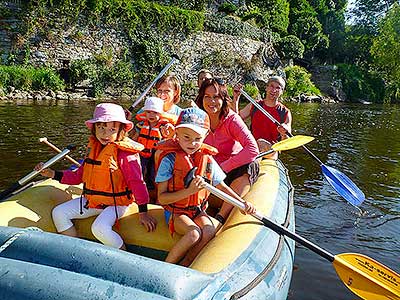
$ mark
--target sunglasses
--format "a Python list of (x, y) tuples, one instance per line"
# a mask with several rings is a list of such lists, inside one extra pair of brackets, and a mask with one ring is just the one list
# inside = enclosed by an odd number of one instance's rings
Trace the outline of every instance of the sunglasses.
[(210, 81), (211, 82), (215, 82), (219, 85), (225, 85), (225, 81), (221, 78), (215, 77), (211, 78), (205, 78), (204, 80)]

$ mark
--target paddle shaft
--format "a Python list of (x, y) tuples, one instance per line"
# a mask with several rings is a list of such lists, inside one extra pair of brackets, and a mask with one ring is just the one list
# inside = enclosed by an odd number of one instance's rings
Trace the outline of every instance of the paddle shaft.
[[(44, 143), (54, 150), (56, 152), (60, 153), (63, 151), (57, 147), (53, 144), (48, 141), (46, 137), (43, 138), (39, 138), (39, 142)], [(82, 165), (77, 161), (68, 155), (67, 155), (64, 157), (74, 164), (78, 167)]]
[(17, 190), (27, 183), (29, 181), (38, 175), (42, 170), (47, 168), (49, 167), (66, 156), (71, 150), (75, 148), (75, 146), (68, 146), (68, 147), (52, 158), (43, 164), (43, 167), (39, 170), (37, 171), (35, 170), (31, 172), (19, 180), (6, 190), (0, 193), (0, 200), (4, 199), (13, 192)]
[[(399, 275), (382, 264), (364, 255), (353, 253), (349, 253), (334, 255), (325, 250), (299, 235), (289, 230), (281, 225), (274, 222), (257, 212), (251, 215), (261, 221), (264, 225), (280, 235), (284, 235), (290, 238), (314, 252), (332, 263), (339, 277), (345, 285), (348, 288), (354, 293), (362, 298), (367, 300), (400, 299), (398, 284), (400, 282)], [(209, 191), (223, 200), (237, 207), (242, 210), (245, 210), (245, 204), (237, 199), (225, 193), (213, 186), (205, 182), (205, 188)], [(191, 175), (187, 174), (193, 178), (194, 171)]]
[[(251, 215), (259, 220), (267, 227), (279, 234), (287, 236), (311, 250), (316, 253), (323, 257), (331, 262), (335, 261), (334, 260), (334, 256), (332, 254), (316, 245), (295, 233), (290, 231), (286, 228), (270, 220), (266, 217), (262, 215), (257, 212)], [(245, 206), (244, 203), (236, 199), (215, 187), (208, 183), (205, 183), (205, 188), (213, 194), (225, 201), (237, 207), (242, 210), (245, 210)]]
[(141, 93), (136, 101), (130, 106), (128, 110), (131, 112), (133, 112), (134, 108), (138, 105), (137, 104), (141, 102), (142, 100), (156, 83), (169, 69), (173, 64), (179, 60), (178, 56), (174, 55), (170, 61), (160, 72), (150, 85)]
[(266, 155), (268, 155), (276, 151), (272, 149), (271, 149), (269, 150), (268, 150), (258, 154), (256, 157), (256, 159), (257, 159)]
[[(241, 94), (250, 101), (253, 105), (267, 116), (277, 127), (282, 125), (277, 121), (277, 120), (260, 105), (249, 95), (243, 90), (241, 90)], [(323, 164), (321, 160), (313, 153), (309, 150), (306, 146), (302, 145), (303, 149), (317, 161), (321, 165)], [(289, 137), (293, 137), (293, 135), (289, 132), (287, 130), (287, 134)]]

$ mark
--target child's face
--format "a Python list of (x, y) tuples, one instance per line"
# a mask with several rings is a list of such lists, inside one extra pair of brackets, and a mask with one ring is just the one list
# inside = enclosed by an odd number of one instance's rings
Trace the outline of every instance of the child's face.
[(169, 82), (164, 81), (158, 88), (157, 91), (157, 97), (162, 98), (160, 99), (164, 100), (164, 111), (168, 111), (172, 106), (174, 103), (174, 99), (177, 93), (172, 84)]
[(189, 128), (183, 127), (181, 127), (176, 129), (176, 133), (178, 142), (182, 149), (189, 155), (194, 153), (198, 150), (199, 150), (205, 138), (205, 134), (204, 136), (200, 134)]
[(106, 145), (109, 143), (114, 142), (117, 140), (119, 131), (121, 124), (120, 122), (104, 122), (100, 123), (95, 123), (95, 135), (96, 137), (102, 145)]
[(151, 111), (145, 111), (146, 115), (146, 119), (151, 123), (154, 123), (159, 121), (160, 119), (161, 114), (157, 112)]

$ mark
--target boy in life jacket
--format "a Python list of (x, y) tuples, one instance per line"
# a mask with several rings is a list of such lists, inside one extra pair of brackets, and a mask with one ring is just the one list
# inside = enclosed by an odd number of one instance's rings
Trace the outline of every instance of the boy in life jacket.
[(140, 152), (142, 172), (144, 179), (147, 184), (148, 190), (154, 190), (155, 170), (154, 159), (155, 147), (157, 143), (164, 139), (172, 138), (174, 134), (174, 128), (173, 124), (176, 124), (177, 116), (165, 113), (163, 109), (164, 102), (162, 99), (155, 97), (150, 97), (146, 99), (143, 109), (143, 112), (136, 115), (137, 122), (135, 135), (131, 138), (142, 144), (145, 148)]
[[(243, 202), (224, 182), (225, 174), (212, 157), (217, 152), (215, 148), (203, 143), (210, 126), (209, 118), (206, 112), (196, 107), (192, 107), (183, 110), (178, 119), (176, 127), (176, 138), (162, 142), (157, 146), (156, 161), (157, 174), (155, 179), (158, 186), (158, 201), (163, 205), (171, 233), (176, 232), (183, 236), (173, 247), (166, 258), (166, 262), (179, 263), (184, 266), (189, 266), (206, 243), (214, 237), (216, 229), (206, 212), (208, 192), (204, 187), (205, 180), (226, 193)], [(184, 177), (194, 167), (198, 167), (196, 176), (187, 188), (184, 185)], [(245, 213), (254, 213), (255, 209), (252, 204), (245, 202)]]
[[(156, 220), (147, 213), (147, 205), (149, 197), (141, 171), (139, 153), (144, 147), (140, 144), (124, 136), (133, 128), (133, 123), (127, 120), (122, 106), (111, 103), (102, 103), (96, 106), (92, 119), (84, 122), (91, 132), (89, 140), (88, 153), (81, 167), (76, 170), (55, 171), (51, 169), (45, 169), (41, 171), (41, 175), (55, 179), (65, 184), (78, 184), (83, 183), (83, 192), (81, 196), (56, 206), (52, 212), (52, 217), (58, 232), (65, 235), (77, 237), (77, 232), (71, 219), (82, 219), (98, 215), (91, 227), (92, 232), (97, 239), (104, 244), (117, 248), (126, 249), (123, 240), (119, 234), (113, 230), (113, 227), (135, 201), (138, 206), (140, 223), (146, 227), (148, 231), (153, 231), (156, 226)], [(37, 171), (42, 167), (43, 163), (39, 163), (36, 167)]]

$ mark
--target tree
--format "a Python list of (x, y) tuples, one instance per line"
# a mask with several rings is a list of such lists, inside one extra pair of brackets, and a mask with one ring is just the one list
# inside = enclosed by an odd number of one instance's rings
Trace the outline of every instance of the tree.
[(371, 34), (375, 34), (377, 30), (377, 25), (380, 18), (388, 11), (392, 4), (396, 2), (396, 0), (356, 0), (354, 7), (350, 12), (350, 16), (355, 24), (364, 26), (365, 28), (369, 30)]
[(385, 81), (387, 86), (385, 98), (386, 101), (395, 102), (400, 102), (400, 26), (400, 5), (394, 4), (383, 19), (381, 19), (378, 25), (378, 34), (373, 41), (371, 49), (371, 55), (373, 56), (374, 62), (379, 69)]
[[(253, 16), (257, 23), (261, 27), (265, 27), (269, 28), (273, 31), (278, 33), (283, 34), (287, 33), (287, 29), (289, 24), (289, 2), (286, 0), (248, 0), (247, 4), (249, 8), (249, 16)], [(243, 18), (245, 21), (246, 17)]]
[(316, 50), (320, 49), (324, 49), (328, 47), (329, 43), (328, 37), (323, 33), (322, 25), (317, 18), (317, 14), (312, 6), (308, 2), (307, 0), (290, 0), (290, 12), (289, 17), (290, 23), (288, 31), (289, 33), (298, 37), (305, 46), (305, 54), (309, 57), (313, 57)]

